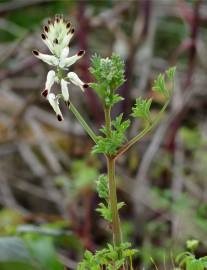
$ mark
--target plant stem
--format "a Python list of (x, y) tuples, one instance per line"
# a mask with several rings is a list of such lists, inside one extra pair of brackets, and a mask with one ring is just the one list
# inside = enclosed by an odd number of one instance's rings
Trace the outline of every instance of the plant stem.
[(137, 135), (121, 147), (113, 158), (115, 160), (125, 152), (134, 144), (137, 142), (149, 132), (157, 125), (161, 118), (163, 113), (166, 109), (169, 103), (169, 100), (167, 100), (165, 104), (163, 106), (161, 110), (158, 114), (157, 117), (153, 120), (151, 124), (150, 124)]
[[(108, 173), (109, 189), (109, 204), (111, 209), (112, 217), (112, 221), (113, 239), (114, 245), (119, 245), (121, 242), (121, 233), (120, 222), (117, 204), (117, 195), (116, 188), (115, 169), (115, 161), (112, 157), (108, 156), (107, 157), (107, 169)], [(106, 137), (110, 137), (111, 135), (111, 107), (105, 107), (104, 111), (105, 115)]]
[(107, 135), (107, 137), (110, 137), (111, 133), (111, 114), (110, 116), (111, 112), (111, 108), (109, 107), (105, 107), (104, 111), (105, 115), (105, 120)]
[(82, 116), (71, 102), (70, 101), (69, 108), (71, 111), (75, 116), (81, 125), (91, 138), (96, 144), (97, 142), (97, 137), (93, 130), (91, 129)]
[(119, 245), (121, 242), (121, 233), (120, 222), (117, 204), (116, 184), (115, 175), (115, 160), (109, 157), (107, 157), (107, 166), (108, 172), (109, 190), (109, 200), (111, 209), (112, 217), (112, 223), (113, 235), (113, 239), (114, 245)]

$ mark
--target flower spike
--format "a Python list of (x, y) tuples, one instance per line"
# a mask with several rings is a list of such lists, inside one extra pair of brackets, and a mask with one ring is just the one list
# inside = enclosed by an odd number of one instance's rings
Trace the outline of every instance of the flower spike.
[[(80, 87), (82, 91), (89, 86), (80, 80), (77, 74), (73, 72), (69, 72), (66, 79), (65, 72), (68, 68), (81, 58), (85, 53), (84, 49), (79, 51), (74, 55), (69, 57), (69, 45), (70, 41), (73, 36), (75, 31), (70, 22), (64, 19), (62, 15), (56, 15), (54, 19), (48, 20), (48, 24), (43, 27), (43, 31), (41, 35), (42, 40), (48, 48), (51, 53), (51, 55), (39, 52), (38, 50), (33, 50), (34, 56), (41, 60), (49, 65), (54, 66), (55, 70), (51, 70), (48, 72), (45, 84), (45, 87), (41, 94), (46, 98), (52, 107), (56, 114), (59, 121), (63, 121), (63, 117), (59, 107), (59, 98), (63, 98), (67, 106), (70, 104), (69, 98), (68, 83), (69, 85), (68, 79), (74, 84)], [(51, 93), (52, 86), (55, 82), (60, 85), (61, 90), (61, 94), (57, 94)]]

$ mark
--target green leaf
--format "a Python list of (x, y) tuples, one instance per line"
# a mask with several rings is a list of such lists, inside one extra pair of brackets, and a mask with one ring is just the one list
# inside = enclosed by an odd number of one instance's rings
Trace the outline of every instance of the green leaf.
[(167, 85), (166, 83), (164, 74), (159, 74), (157, 78), (154, 82), (153, 86), (153, 90), (158, 92), (162, 94), (167, 98), (169, 98), (172, 91), (173, 84), (172, 82), (174, 78), (176, 69), (175, 67), (170, 67), (166, 72), (167, 77), (168, 79), (171, 83), (171, 87), (170, 89), (165, 85)]
[(132, 116), (134, 117), (138, 117), (148, 121), (150, 121), (150, 108), (152, 103), (152, 99), (143, 99), (140, 97), (136, 99), (136, 102), (133, 108), (132, 109)]
[[(130, 120), (128, 120), (122, 121), (123, 115), (124, 114), (121, 114), (113, 120), (112, 123), (113, 131), (112, 129), (110, 137), (105, 137), (99, 136), (97, 139), (97, 143), (93, 148), (93, 153), (102, 153), (112, 155), (116, 153), (117, 151), (122, 145), (126, 140), (125, 132), (130, 125)], [(103, 127), (99, 130), (106, 135), (106, 129), (107, 128)]]
[(192, 239), (193, 240), (188, 240), (186, 241), (186, 245), (189, 250), (194, 251), (198, 248), (199, 242), (198, 240)]
[(125, 260), (132, 257), (130, 256), (132, 256), (137, 253), (137, 250), (133, 249), (131, 249), (131, 244), (129, 243), (124, 242), (119, 245), (115, 245), (107, 244), (107, 247), (103, 249), (98, 251), (94, 254), (88, 251), (85, 252), (83, 261), (79, 264), (77, 270), (98, 270), (102, 269), (113, 270), (119, 270), (127, 261)]
[(103, 203), (99, 203), (98, 206), (99, 204), (99, 208), (96, 209), (97, 213), (98, 211), (102, 217), (106, 220), (110, 222), (112, 222), (112, 216), (111, 209)]
[(123, 202), (119, 202), (117, 205), (118, 210), (120, 210), (123, 206), (127, 205)]
[(99, 197), (104, 199), (106, 200), (108, 199), (109, 191), (108, 184), (108, 180), (106, 175), (102, 174), (103, 175), (100, 175), (96, 183), (97, 183), (97, 191), (99, 195)]
[(166, 73), (168, 78), (171, 82), (173, 80), (175, 75), (176, 69), (176, 67), (172, 67), (170, 68), (166, 71)]
[(112, 121), (112, 125), (115, 129), (116, 130), (120, 133), (124, 133), (128, 128), (130, 125), (130, 120), (128, 120), (122, 121), (123, 115), (123, 113), (121, 114), (115, 118), (116, 119)]
[(154, 81), (153, 90), (161, 93), (162, 94), (166, 96), (168, 96), (168, 91), (165, 85), (164, 75), (163, 74), (159, 74), (156, 80)]
[(92, 67), (89, 69), (92, 74), (95, 78), (97, 82), (91, 83), (88, 85), (95, 90), (105, 106), (111, 107), (115, 104), (123, 99), (122, 97), (115, 93), (118, 87), (122, 85), (125, 81), (124, 76), (124, 63), (118, 55), (114, 54), (110, 57), (112, 58), (106, 57), (108, 58), (102, 58), (98, 55), (94, 55), (92, 58)]
[(33, 240), (30, 236), (27, 241), (26, 239), (27, 246), (32, 256), (38, 263), (44, 269), (59, 270), (63, 270), (64, 268), (62, 264), (58, 258), (54, 246), (53, 241), (51, 237), (45, 237), (47, 236), (43, 237), (39, 237)]

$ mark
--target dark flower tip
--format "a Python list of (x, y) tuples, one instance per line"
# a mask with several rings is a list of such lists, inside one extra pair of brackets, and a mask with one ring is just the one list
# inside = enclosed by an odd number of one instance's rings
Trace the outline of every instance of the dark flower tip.
[(66, 106), (69, 107), (70, 103), (69, 99), (68, 101), (65, 101)]
[(48, 24), (51, 24), (51, 20), (48, 20)]
[(58, 121), (62, 121), (63, 120), (61, 115), (58, 114), (57, 117)]
[(58, 44), (58, 39), (56, 39), (58, 38), (54, 39), (54, 43), (57, 44)]
[(84, 89), (88, 88), (89, 86), (86, 82), (83, 86)]
[(36, 56), (40, 55), (38, 54), (40, 53), (36, 50), (33, 50), (32, 53)]
[(43, 40), (46, 40), (46, 35), (42, 33), (41, 36)]
[(79, 56), (80, 56), (84, 55), (85, 51), (84, 50), (80, 50), (77, 54)]
[(48, 90), (46, 89), (42, 91), (41, 95), (46, 98), (48, 94)]
[(69, 22), (66, 24), (66, 28), (69, 29), (71, 25), (71, 23)]
[(73, 34), (75, 31), (74, 27), (73, 30), (72, 28), (70, 32)]
[(48, 26), (45, 26), (44, 29), (46, 33), (47, 31), (47, 34), (49, 30)]

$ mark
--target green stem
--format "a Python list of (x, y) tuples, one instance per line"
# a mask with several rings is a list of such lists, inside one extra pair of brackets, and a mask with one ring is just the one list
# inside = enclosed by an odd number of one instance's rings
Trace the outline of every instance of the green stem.
[(112, 217), (112, 223), (113, 235), (113, 239), (114, 245), (118, 245), (120, 244), (122, 240), (121, 237), (121, 233), (120, 222), (117, 204), (116, 184), (115, 175), (115, 160), (114, 160), (109, 157), (108, 156), (107, 161), (108, 176), (109, 184), (109, 200), (111, 209)]
[(104, 111), (105, 115), (105, 120), (107, 135), (107, 137), (110, 137), (111, 133), (111, 114), (110, 116), (111, 112), (111, 108), (109, 107), (105, 107)]
[(72, 103), (70, 101), (69, 108), (71, 111), (75, 116), (81, 125), (91, 138), (96, 144), (97, 142), (97, 137), (93, 130), (92, 130), (81, 115)]
[[(112, 217), (112, 221), (113, 239), (114, 245), (119, 245), (121, 242), (121, 232), (119, 215), (118, 211), (117, 200), (116, 183), (115, 174), (115, 160), (109, 156), (107, 156), (107, 169), (108, 173), (109, 189), (109, 204), (111, 209)], [(106, 135), (106, 136), (110, 138), (111, 134), (111, 107), (105, 107), (104, 111), (105, 115)]]
[(116, 159), (129, 149), (131, 146), (137, 142), (142, 138), (156, 126), (160, 120), (164, 111), (165, 111), (169, 103), (169, 100), (167, 100), (165, 104), (163, 106), (161, 110), (155, 119), (153, 120), (151, 124), (150, 124), (137, 135), (120, 148), (116, 154), (113, 158)]

